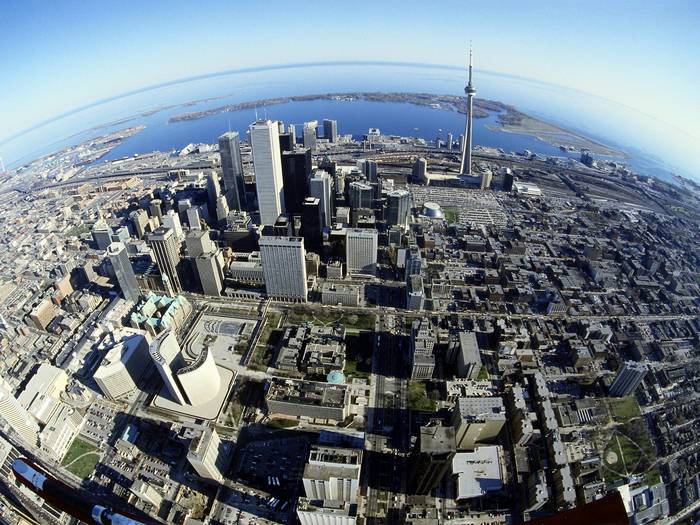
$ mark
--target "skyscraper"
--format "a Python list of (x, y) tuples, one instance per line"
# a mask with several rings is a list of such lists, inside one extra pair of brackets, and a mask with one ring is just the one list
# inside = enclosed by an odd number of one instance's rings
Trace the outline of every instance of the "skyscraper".
[(323, 227), (330, 227), (332, 218), (332, 200), (331, 185), (332, 181), (330, 175), (326, 172), (322, 170), (315, 170), (312, 177), (309, 181), (309, 195), (320, 200), (321, 219)]
[(139, 239), (143, 238), (147, 230), (149, 219), (147, 212), (142, 209), (132, 211), (129, 216), (131, 218), (132, 222), (136, 235)]
[(506, 422), (506, 410), (502, 399), (498, 397), (459, 397), (453, 411), (452, 424), (455, 429), (455, 437), (458, 450), (474, 450), (477, 444), (495, 440)]
[(250, 126), (250, 133), (256, 182), (256, 187), (261, 224), (274, 224), (278, 216), (286, 211), (283, 189), (283, 182), (282, 169), (277, 122), (259, 120)]
[(286, 213), (292, 215), (302, 213), (302, 204), (304, 200), (309, 194), (309, 184), (308, 180), (312, 167), (311, 153), (309, 148), (305, 148), (294, 151), (285, 152), (282, 155), (283, 190), (284, 194)]
[(115, 242), (110, 244), (107, 250), (107, 254), (114, 270), (116, 277), (124, 298), (135, 303), (139, 300), (140, 291), (133, 268), (129, 259), (125, 245), (120, 242)]
[(160, 227), (148, 235), (148, 243), (152, 249), (156, 260), (157, 265), (164, 279), (168, 281), (173, 292), (178, 294), (182, 289), (177, 270), (180, 260), (180, 245), (174, 233), (174, 229)]
[(471, 175), (472, 139), (473, 98), (476, 93), (476, 89), (472, 86), (472, 75), (473, 57), (470, 45), (469, 60), (469, 77), (467, 86), (464, 88), (467, 95), (467, 108), (465, 128), (463, 145), (462, 150), (460, 169), (461, 174)]
[(420, 250), (417, 246), (413, 246), (406, 250), (405, 263), (405, 272), (406, 282), (412, 275), (420, 275), (423, 266), (423, 262)]
[(324, 138), (333, 143), (337, 142), (337, 120), (325, 119), (323, 120)]
[(192, 440), (187, 455), (188, 460), (199, 476), (208, 480), (218, 483), (223, 481), (223, 471), (225, 467), (226, 460), (226, 456), (221, 449), (221, 441), (214, 429), (207, 427), (200, 436)]
[(416, 160), (413, 166), (412, 177), (421, 181), (422, 182), (428, 182), (427, 173), (427, 159), (420, 157), (416, 159)]
[(0, 416), (4, 421), (4, 426), (11, 428), (16, 433), (26, 442), (34, 446), (38, 445), (39, 431), (40, 431), (38, 423), (24, 407), (19, 402), (3, 379), (0, 379)]
[(305, 248), (314, 251), (318, 251), (321, 243), (322, 233), (322, 212), (319, 198), (309, 197), (303, 202), (302, 221), (302, 230)]
[(197, 257), (206, 253), (212, 253), (216, 250), (216, 246), (212, 240), (207, 230), (193, 230), (188, 233), (185, 239), (187, 254), (191, 257)]
[(409, 491), (414, 494), (424, 495), (429, 494), (437, 487), (450, 469), (456, 451), (454, 429), (449, 427), (435, 426), (420, 426), (419, 450), (410, 457), (409, 464)]
[(163, 214), (162, 223), (165, 228), (169, 228), (173, 229), (176, 237), (179, 241), (183, 236), (183, 231), (179, 215), (175, 211), (171, 209), (164, 216)]
[(162, 212), (162, 199), (152, 199), (149, 204), (149, 210), (152, 217), (156, 217), (160, 221), (162, 218), (163, 213)]
[(202, 229), (201, 222), (201, 211), (199, 205), (194, 207), (188, 208), (186, 213), (188, 222), (190, 229)]
[(303, 139), (304, 147), (311, 149), (312, 151), (316, 149), (317, 141), (317, 131), (318, 123), (315, 119), (314, 121), (305, 122), (303, 126)]
[(369, 182), (377, 182), (378, 174), (378, 163), (374, 160), (366, 159), (364, 160), (358, 161), (358, 167), (366, 177)]
[(304, 247), (303, 239), (299, 237), (270, 237), (264, 236), (259, 239), (260, 255), (262, 264), (266, 290), (269, 297), (280, 300), (306, 302), (308, 290), (307, 286), (305, 257), (306, 253)]
[(220, 296), (223, 285), (223, 272), (220, 265), (221, 253), (221, 249), (216, 252), (210, 253), (204, 253), (195, 258), (195, 263), (202, 288), (204, 294), (211, 296)]
[(386, 220), (388, 225), (397, 225), (405, 228), (407, 224), (410, 210), (410, 194), (407, 190), (401, 189), (388, 192), (388, 202)]
[(288, 126), (288, 132), (290, 136), (290, 142), (292, 147), (294, 147), (296, 143), (296, 130), (295, 125), (290, 123)]
[(609, 392), (611, 396), (622, 397), (632, 394), (643, 380), (646, 375), (647, 371), (646, 365), (632, 361), (626, 361), (618, 371), (617, 375), (610, 387)]
[(378, 240), (378, 231), (373, 229), (351, 228), (346, 230), (346, 261), (348, 273), (361, 273), (374, 275), (376, 273)]
[(356, 449), (322, 445), (314, 445), (311, 449), (306, 467), (303, 474), (303, 484), (306, 497), (312, 500), (328, 500), (344, 502), (356, 502), (362, 463), (362, 449)]
[(218, 175), (215, 171), (211, 170), (208, 174), (207, 179), (207, 189), (208, 201), (210, 212), (215, 212), (217, 200), (221, 192)]
[(217, 221), (221, 221), (225, 220), (229, 213), (229, 208), (228, 203), (224, 195), (220, 195), (217, 199), (216, 204), (215, 214)]
[(280, 150), (282, 154), (287, 151), (294, 151), (294, 146), (291, 141), (291, 135), (288, 133), (280, 133), (279, 136)]
[(239, 133), (234, 131), (230, 131), (219, 137), (219, 146), (225, 191), (229, 199), (229, 206), (238, 210), (242, 210), (246, 204), (245, 184), (243, 170), (240, 147)]
[(359, 181), (355, 181), (350, 183), (348, 187), (349, 202), (351, 209), (365, 208), (370, 209), (372, 206), (372, 201), (373, 189), (369, 184)]
[(94, 224), (91, 231), (94, 242), (99, 250), (106, 250), (109, 245), (111, 244), (113, 231), (103, 219), (99, 219)]
[(483, 190), (489, 189), (491, 184), (492, 178), (492, 172), (489, 170), (487, 170), (482, 173), (480, 189)]

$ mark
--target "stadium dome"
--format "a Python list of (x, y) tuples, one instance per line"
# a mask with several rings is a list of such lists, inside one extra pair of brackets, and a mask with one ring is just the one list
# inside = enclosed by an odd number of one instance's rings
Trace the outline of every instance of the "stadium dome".
[(425, 202), (423, 205), (423, 215), (424, 215), (430, 218), (439, 219), (444, 218), (444, 214), (439, 204), (432, 202)]

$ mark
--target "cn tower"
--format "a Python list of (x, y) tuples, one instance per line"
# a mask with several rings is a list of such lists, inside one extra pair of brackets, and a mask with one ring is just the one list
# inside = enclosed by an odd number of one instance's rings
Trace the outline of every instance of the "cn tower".
[(467, 108), (464, 138), (462, 142), (462, 146), (460, 170), (460, 174), (471, 175), (472, 137), (472, 126), (473, 100), (476, 90), (472, 84), (472, 74), (473, 58), (471, 45), (470, 43), (469, 56), (469, 72), (468, 83), (465, 88), (465, 92), (467, 96)]

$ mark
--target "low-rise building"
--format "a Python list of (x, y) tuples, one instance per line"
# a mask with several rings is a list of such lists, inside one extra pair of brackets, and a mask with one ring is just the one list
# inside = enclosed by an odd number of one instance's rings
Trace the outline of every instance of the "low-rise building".
[(307, 381), (273, 379), (270, 383), (265, 397), (269, 413), (314, 419), (342, 421), (349, 415), (350, 392), (346, 385), (339, 385)]

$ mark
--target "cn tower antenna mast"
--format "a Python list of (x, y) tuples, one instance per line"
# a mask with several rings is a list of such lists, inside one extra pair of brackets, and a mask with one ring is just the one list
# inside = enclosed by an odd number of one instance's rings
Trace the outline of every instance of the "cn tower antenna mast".
[(473, 100), (476, 90), (472, 85), (473, 55), (472, 48), (470, 41), (469, 54), (468, 79), (468, 83), (464, 90), (467, 97), (467, 107), (464, 137), (462, 142), (462, 146), (460, 170), (460, 174), (471, 175), (472, 137)]

